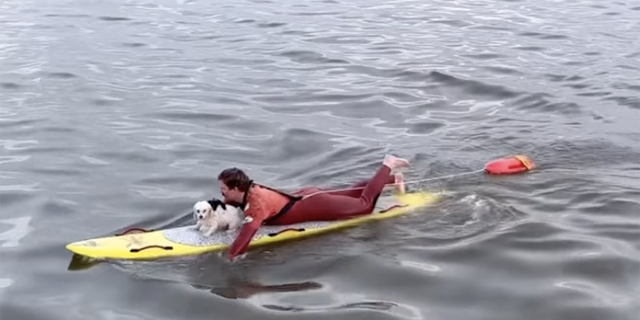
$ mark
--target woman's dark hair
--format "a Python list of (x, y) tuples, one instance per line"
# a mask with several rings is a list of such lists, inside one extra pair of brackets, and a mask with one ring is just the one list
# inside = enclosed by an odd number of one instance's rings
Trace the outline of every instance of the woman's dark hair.
[(238, 188), (238, 190), (242, 192), (246, 192), (251, 185), (251, 181), (247, 175), (241, 169), (235, 168), (224, 169), (219, 175), (217, 179), (221, 181), (230, 189)]

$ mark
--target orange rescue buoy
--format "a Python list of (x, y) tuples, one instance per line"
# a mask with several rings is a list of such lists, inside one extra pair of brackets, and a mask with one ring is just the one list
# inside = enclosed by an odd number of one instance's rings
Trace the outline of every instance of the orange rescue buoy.
[(498, 159), (488, 162), (485, 167), (485, 172), (492, 175), (511, 174), (515, 174), (524, 172), (532, 170), (535, 166), (534, 162), (528, 157), (523, 155), (514, 155), (516, 156), (505, 158)]

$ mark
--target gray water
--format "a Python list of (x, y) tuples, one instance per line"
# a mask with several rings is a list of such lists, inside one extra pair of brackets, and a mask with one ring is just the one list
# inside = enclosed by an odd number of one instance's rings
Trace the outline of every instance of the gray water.
[[(353, 319), (561, 319), (598, 320), (639, 319), (640, 302), (640, 1), (461, 1), (310, 1), (62, 1), (3, 0), (0, 4), (0, 312), (1, 320), (54, 319)], [(413, 164), (407, 180), (427, 179), (481, 169), (490, 160), (513, 154), (531, 155), (538, 168), (526, 174), (499, 177), (478, 174), (413, 184), (409, 188), (445, 193), (439, 204), (402, 217), (307, 240), (258, 249), (232, 265), (215, 254), (161, 261), (90, 264), (74, 257), (63, 247), (69, 242), (112, 234), (130, 227), (163, 228), (191, 223), (189, 210), (196, 200), (219, 196), (216, 176), (224, 167), (241, 166), (256, 181), (285, 189), (311, 185), (340, 187), (371, 176), (386, 152), (408, 158)]]

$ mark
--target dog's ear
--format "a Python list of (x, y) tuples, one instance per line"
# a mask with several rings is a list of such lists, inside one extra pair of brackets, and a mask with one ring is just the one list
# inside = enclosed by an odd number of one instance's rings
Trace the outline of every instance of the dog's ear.
[(216, 198), (212, 198), (212, 199), (207, 202), (211, 205), (211, 206), (213, 210), (220, 206), (224, 210), (226, 210), (226, 206), (224, 202)]

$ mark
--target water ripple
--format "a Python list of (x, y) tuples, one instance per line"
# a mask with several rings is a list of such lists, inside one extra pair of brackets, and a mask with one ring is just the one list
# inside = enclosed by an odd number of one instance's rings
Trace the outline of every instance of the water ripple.
[[(639, 6), (630, 2), (441, 1), (387, 0), (380, 2), (330, 0), (293, 2), (246, 0), (214, 5), (188, 0), (174, 2), (145, 0), (83, 3), (69, 0), (54, 3), (8, 0), (0, 3), (0, 178), (0, 252), (0, 306), (6, 319), (167, 318), (209, 319), (212, 314), (232, 319), (275, 318), (293, 314), (301, 318), (356, 317), (427, 319), (629, 319), (638, 312), (640, 254), (638, 132), (640, 49), (636, 48)], [(254, 180), (288, 189), (304, 185), (343, 186), (369, 177), (387, 151), (406, 157), (414, 163), (407, 180), (427, 179), (481, 169), (488, 160), (516, 153), (530, 154), (538, 166), (533, 172), (515, 176), (472, 175), (409, 185), (443, 194), (442, 202), (404, 217), (314, 239), (254, 251), (236, 264), (226, 264), (215, 254), (184, 260), (141, 263), (116, 263), (72, 273), (64, 243), (135, 227), (161, 228), (190, 222), (189, 208), (197, 200), (218, 195), (217, 172), (232, 165), (246, 169)]]

